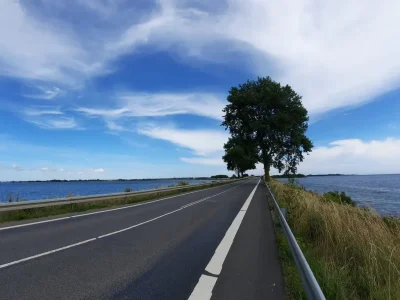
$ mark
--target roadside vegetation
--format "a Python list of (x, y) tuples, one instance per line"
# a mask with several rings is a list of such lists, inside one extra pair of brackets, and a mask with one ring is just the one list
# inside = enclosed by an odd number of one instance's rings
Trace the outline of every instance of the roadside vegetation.
[(179, 185), (184, 188), (173, 190), (156, 191), (143, 194), (131, 195), (125, 197), (81, 203), (70, 203), (56, 206), (32, 208), (13, 211), (0, 211), (0, 223), (12, 221), (22, 220), (53, 216), (62, 214), (82, 212), (95, 209), (101, 209), (114, 207), (123, 205), (127, 205), (141, 202), (154, 200), (173, 195), (184, 193), (190, 191), (194, 191), (226, 184), (226, 182), (213, 182), (209, 184), (200, 186), (184, 184)]
[[(301, 97), (288, 85), (284, 86), (268, 77), (246, 82), (230, 89), (227, 99), (228, 103), (224, 109), (224, 119), (222, 125), (231, 133), (228, 142), (224, 145), (225, 153), (223, 157), (228, 169), (236, 172), (237, 176), (243, 176), (247, 170), (254, 169), (258, 162), (264, 165), (265, 179), (270, 185), (280, 205), (288, 210), (287, 219), (327, 299), (400, 299), (400, 219), (388, 217), (382, 217), (372, 210), (358, 207), (345, 193), (330, 192), (320, 196), (294, 184), (296, 178), (305, 176), (297, 173), (298, 166), (303, 160), (305, 155), (312, 151), (313, 145), (306, 135), (309, 120), (308, 113), (302, 104)], [(277, 242), (282, 261), (289, 299), (306, 299), (297, 270), (291, 257), (286, 241), (281, 232), (277, 230)], [(271, 167), (283, 173), (280, 177), (289, 178), (289, 184), (271, 180), (269, 173)], [(278, 229), (280, 224), (275, 223)]]
[[(372, 210), (355, 206), (354, 202), (345, 193), (330, 192), (323, 195), (319, 195), (292, 184), (288, 184), (272, 180), (269, 184), (280, 206), (287, 208), (287, 220), (309, 264), (327, 299), (400, 299), (400, 219), (392, 217), (382, 217)], [(297, 270), (291, 257), (284, 235), (277, 229), (277, 242), (282, 262), (289, 299), (306, 299)], [(275, 222), (278, 229), (280, 224)]]

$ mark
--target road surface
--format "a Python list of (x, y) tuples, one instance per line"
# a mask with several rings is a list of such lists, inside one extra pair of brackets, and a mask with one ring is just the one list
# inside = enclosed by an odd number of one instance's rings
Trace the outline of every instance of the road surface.
[(134, 206), (58, 219), (45, 223), (33, 223), (0, 227), (0, 299), (186, 299), (285, 299), (282, 275), (276, 248), (271, 218), (265, 195), (267, 190), (257, 177), (247, 180)]

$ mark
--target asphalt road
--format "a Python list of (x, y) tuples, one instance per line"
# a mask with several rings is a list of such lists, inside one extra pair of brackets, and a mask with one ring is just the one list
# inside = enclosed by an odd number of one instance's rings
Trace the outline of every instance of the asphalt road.
[[(190, 299), (210, 299), (212, 291), (212, 299), (284, 299), (283, 281), (274, 238), (271, 218), (265, 196), (265, 187), (256, 178), (131, 207), (63, 219), (49, 223), (42, 223), (19, 227), (0, 227), (0, 299)], [(211, 279), (212, 285), (202, 286), (202, 278)]]

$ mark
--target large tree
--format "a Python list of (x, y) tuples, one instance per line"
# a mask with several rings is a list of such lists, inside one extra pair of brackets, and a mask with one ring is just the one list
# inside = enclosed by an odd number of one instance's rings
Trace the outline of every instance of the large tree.
[(243, 177), (243, 173), (248, 170), (255, 169), (255, 165), (258, 159), (257, 158), (255, 149), (251, 148), (253, 146), (238, 138), (230, 137), (228, 141), (224, 146), (225, 152), (225, 156), (224, 154), (223, 159), (227, 164), (227, 169), (234, 171), (239, 175)]
[(286, 174), (295, 174), (299, 163), (304, 160), (304, 153), (310, 152), (313, 146), (311, 141), (306, 136), (308, 125), (308, 114), (301, 101), (301, 97), (288, 85), (282, 86), (269, 77), (251, 81), (230, 89), (227, 99), (229, 103), (224, 110), (225, 114), (223, 124), (229, 130), (234, 140), (246, 145), (246, 149), (252, 149), (253, 153), (250, 157), (257, 157), (258, 161), (264, 164), (265, 178), (269, 180), (270, 167), (273, 167)]

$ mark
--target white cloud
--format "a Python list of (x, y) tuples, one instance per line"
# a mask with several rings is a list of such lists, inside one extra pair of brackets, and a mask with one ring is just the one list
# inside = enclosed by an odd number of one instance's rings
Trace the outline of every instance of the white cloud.
[(213, 158), (195, 157), (188, 158), (184, 157), (183, 157), (179, 159), (183, 162), (191, 164), (209, 165), (218, 166), (222, 166), (226, 165), (222, 158), (217, 158), (219, 157)]
[(32, 123), (41, 128), (46, 129), (80, 129), (79, 125), (73, 117), (67, 117), (61, 116), (63, 117), (44, 116), (46, 117), (41, 117), (25, 118), (25, 121)]
[(46, 106), (38, 106), (34, 107), (26, 108), (27, 109), (23, 110), (23, 114), (27, 116), (32, 116), (51, 115), (63, 115), (63, 113), (58, 107)]
[[(157, 93), (153, 94), (133, 93), (128, 93), (118, 97), (120, 104), (119, 108), (109, 109), (104, 108), (98, 109), (81, 107), (75, 110), (91, 116), (99, 116), (107, 118), (136, 117), (151, 117), (184, 114), (190, 114), (208, 117), (221, 120), (223, 115), (222, 110), (225, 104), (221, 99), (222, 98), (212, 94), (202, 93)], [(109, 123), (114, 128), (115, 123)]]
[(29, 98), (36, 99), (51, 100), (63, 94), (64, 92), (63, 90), (57, 87), (53, 87), (47, 88), (39, 86), (35, 87), (41, 91), (41, 94), (24, 95), (24, 97)]
[(340, 140), (332, 142), (326, 147), (317, 147), (312, 151), (310, 155), (305, 158), (304, 162), (299, 165), (299, 173), (312, 174), (340, 173), (349, 174), (374, 174), (399, 173), (400, 167), (400, 161), (398, 157), (400, 146), (400, 139), (396, 138), (389, 138), (382, 140), (376, 140), (364, 141), (357, 139)]
[(228, 139), (227, 133), (223, 131), (211, 130), (189, 130), (163, 126), (153, 126), (143, 126), (138, 129), (138, 133), (157, 139), (168, 141), (181, 147), (194, 151), (197, 155), (204, 156), (223, 151), (223, 146)]
[(89, 172), (98, 173), (103, 173), (106, 171), (102, 168), (97, 168), (99, 169), (89, 170)]
[[(230, 63), (237, 62), (237, 54), (247, 57), (243, 67), (250, 68), (255, 75), (272, 75), (274, 79), (292, 85), (303, 97), (304, 103), (312, 114), (322, 113), (336, 108), (361, 104), (378, 95), (397, 88), (400, 81), (399, 39), (400, 23), (398, 16), (400, 2), (393, 0), (374, 1), (346, 0), (320, 2), (307, 0), (290, 1), (228, 0), (216, 6), (215, 1), (203, 1), (200, 5), (197, 1), (179, 0), (159, 0), (146, 11), (112, 1), (85, 1), (77, 0), (68, 5), (60, 1), (41, 1), (46, 9), (35, 9), (27, 2), (7, 0), (2, 2), (0, 14), (0, 71), (2, 75), (73, 86), (80, 85), (89, 77), (114, 71), (111, 64), (114, 59), (126, 53), (132, 53), (139, 45), (148, 45), (152, 51), (168, 51), (174, 54), (178, 53), (183, 62), (195, 60)], [(85, 111), (90, 114), (99, 114), (111, 117), (123, 114), (154, 116), (183, 113), (192, 113), (220, 119), (220, 110), (210, 110), (182, 97), (168, 105), (160, 105), (157, 99), (149, 98), (149, 102), (156, 101), (148, 108), (141, 102), (145, 97), (128, 96), (126, 102), (139, 102), (138, 108), (128, 107), (127, 112), (122, 108), (109, 111)], [(77, 26), (74, 22), (67, 19), (56, 19), (56, 15), (73, 15), (73, 6), (81, 11), (84, 25)], [(51, 99), (59, 94), (58, 87), (44, 91), (44, 98)], [(56, 11), (49, 19), (44, 13)], [(211, 100), (212, 106), (218, 102)], [(179, 101), (185, 105), (176, 105)]]
[(113, 121), (109, 120), (106, 120), (106, 122), (107, 128), (113, 131), (127, 131), (129, 130), (124, 127), (118, 124)]
[[(362, 104), (378, 95), (399, 87), (400, 79), (400, 62), (398, 55), (400, 48), (398, 37), (400, 33), (400, 22), (398, 16), (400, 2), (394, 0), (374, 1), (347, 0), (320, 2), (307, 0), (291, 1), (267, 1), (251, 0), (246, 2), (235, 0), (228, 0), (216, 10), (211, 1), (202, 2), (202, 8), (194, 2), (178, 0), (163, 0), (158, 13), (153, 15), (152, 19), (139, 25), (135, 24), (123, 34), (118, 42), (113, 45), (123, 49), (133, 49), (140, 40), (160, 49), (178, 53), (187, 60), (196, 59), (230, 63), (234, 60), (230, 54), (240, 52), (248, 57), (252, 63), (250, 67), (256, 75), (271, 75), (276, 80), (292, 85), (303, 97), (304, 104), (313, 115), (329, 111), (337, 108)], [(222, 53), (217, 47), (224, 48)], [(232, 58), (227, 61), (226, 57)]]

